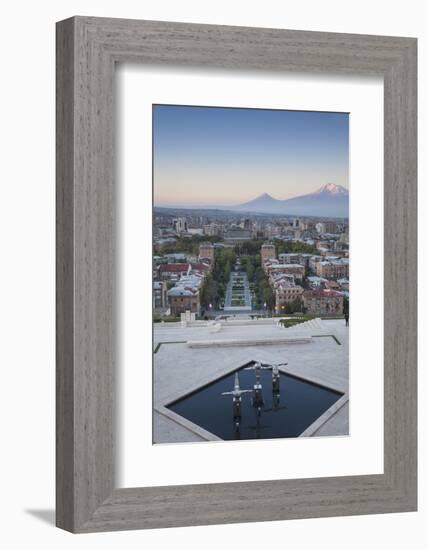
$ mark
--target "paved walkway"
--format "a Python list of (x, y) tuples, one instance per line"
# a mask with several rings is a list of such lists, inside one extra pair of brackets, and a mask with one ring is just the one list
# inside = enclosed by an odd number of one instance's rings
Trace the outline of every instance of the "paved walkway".
[[(251, 296), (249, 284), (247, 276), (245, 272), (236, 271), (231, 273), (229, 281), (227, 286), (225, 299), (224, 312), (226, 313), (230, 312), (243, 311), (250, 311), (252, 306), (251, 305)], [(241, 294), (244, 300), (244, 305), (232, 305), (233, 293), (233, 287), (236, 283), (237, 279), (242, 279), (242, 281), (244, 288)]]

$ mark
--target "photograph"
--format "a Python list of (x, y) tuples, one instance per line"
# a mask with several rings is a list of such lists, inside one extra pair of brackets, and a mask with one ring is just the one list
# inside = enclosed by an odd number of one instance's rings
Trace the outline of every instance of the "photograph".
[(348, 436), (349, 397), (348, 393), (349, 267), (349, 113), (343, 113), (155, 104), (152, 109), (153, 123), (153, 443), (166, 443), (333, 436)]

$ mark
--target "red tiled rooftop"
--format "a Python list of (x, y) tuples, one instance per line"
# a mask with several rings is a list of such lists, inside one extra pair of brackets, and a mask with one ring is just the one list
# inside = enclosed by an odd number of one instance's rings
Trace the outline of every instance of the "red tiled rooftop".
[(199, 263), (197, 264), (191, 264), (192, 268), (192, 270), (197, 271), (205, 271), (209, 269), (209, 267), (207, 264)]
[(330, 289), (318, 289), (316, 290), (306, 291), (303, 293), (304, 297), (309, 298), (316, 298), (335, 297), (339, 297), (343, 296), (343, 293)]
[(160, 267), (160, 271), (161, 273), (166, 272), (174, 273), (183, 272), (187, 272), (188, 268), (189, 268), (189, 264), (178, 263), (174, 263), (172, 264), (161, 264)]

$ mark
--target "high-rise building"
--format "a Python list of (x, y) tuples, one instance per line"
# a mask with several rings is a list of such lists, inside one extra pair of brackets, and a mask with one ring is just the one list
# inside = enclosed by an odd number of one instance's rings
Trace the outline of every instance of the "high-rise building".
[(221, 235), (221, 226), (215, 223), (211, 223), (203, 226), (203, 233), (208, 236), (217, 236)]
[(274, 245), (270, 243), (264, 243), (261, 247), (261, 261), (262, 265), (267, 261), (271, 259), (276, 259), (276, 250)]
[(326, 221), (324, 222), (318, 222), (315, 227), (317, 232), (320, 233), (329, 233), (333, 234), (337, 232), (337, 226), (336, 222), (330, 221)]
[(188, 230), (188, 225), (187, 220), (184, 216), (179, 218), (173, 220), (173, 227), (175, 231), (177, 234), (186, 233)]
[(199, 247), (199, 259), (209, 259), (212, 263), (214, 260), (214, 249), (215, 251), (213, 244), (209, 242), (204, 242), (206, 243), (201, 243)]

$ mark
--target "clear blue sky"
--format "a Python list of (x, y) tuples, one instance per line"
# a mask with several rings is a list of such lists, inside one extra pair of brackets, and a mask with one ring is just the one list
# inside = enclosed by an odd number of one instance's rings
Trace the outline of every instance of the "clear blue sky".
[(279, 200), (311, 192), (327, 183), (334, 183), (348, 188), (349, 139), (349, 116), (345, 113), (335, 113), (204, 107), (170, 106), (155, 105), (153, 109), (154, 183), (154, 204), (160, 206), (215, 206), (239, 204), (250, 200), (263, 193), (268, 193)]

